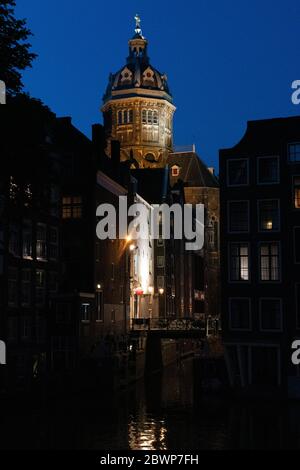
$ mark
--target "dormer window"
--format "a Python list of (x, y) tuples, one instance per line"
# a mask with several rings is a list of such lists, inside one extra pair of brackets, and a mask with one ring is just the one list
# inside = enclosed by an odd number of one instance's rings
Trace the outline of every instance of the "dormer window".
[(131, 82), (132, 80), (132, 72), (127, 68), (125, 68), (121, 73), (121, 83), (126, 82)]
[(180, 174), (180, 167), (176, 165), (174, 165), (171, 170), (172, 170), (172, 177), (178, 177)]

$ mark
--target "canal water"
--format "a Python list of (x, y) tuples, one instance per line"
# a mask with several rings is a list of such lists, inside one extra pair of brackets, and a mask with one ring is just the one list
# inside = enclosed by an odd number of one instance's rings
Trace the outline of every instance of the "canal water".
[(55, 449), (128, 450), (183, 450), (264, 449), (300, 449), (300, 404), (238, 402), (218, 398), (201, 396), (194, 391), (192, 359), (181, 363), (167, 368), (161, 373), (135, 385), (128, 391), (113, 397), (87, 394), (78, 398), (68, 398), (42, 405), (38, 404), (28, 407), (19, 404), (0, 407), (0, 449)]

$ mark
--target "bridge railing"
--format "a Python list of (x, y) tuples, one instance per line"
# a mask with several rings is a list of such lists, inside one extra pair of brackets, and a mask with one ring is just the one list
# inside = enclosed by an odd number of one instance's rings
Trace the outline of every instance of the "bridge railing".
[(172, 319), (164, 318), (146, 318), (142, 319), (131, 319), (131, 329), (136, 331), (141, 330), (166, 330), (179, 331), (195, 329), (200, 330), (205, 328), (205, 324), (199, 321), (189, 318)]

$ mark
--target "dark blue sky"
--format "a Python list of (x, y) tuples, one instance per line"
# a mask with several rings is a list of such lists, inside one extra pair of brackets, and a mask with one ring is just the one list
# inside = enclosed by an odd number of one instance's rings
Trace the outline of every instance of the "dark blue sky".
[(143, 33), (149, 41), (149, 54), (153, 65), (167, 74), (177, 110), (175, 116), (175, 145), (196, 143), (198, 152), (208, 165), (217, 165), (219, 148), (230, 147), (239, 141), (245, 130), (247, 120), (300, 114), (300, 108), (291, 103), (291, 82), (300, 78), (300, 0), (175, 0), (170, 1), (120, 0), (103, 1), (99, 0), (17, 0), (17, 16), (28, 18), (28, 24), (34, 35), (31, 42), (39, 57), (25, 74), (24, 79), (27, 90), (34, 96), (42, 99), (58, 116), (71, 115), (75, 125), (85, 133), (90, 136), (90, 124), (103, 120), (99, 110), (109, 73), (116, 71), (124, 64), (128, 53), (128, 40), (133, 34), (135, 12), (141, 15)]

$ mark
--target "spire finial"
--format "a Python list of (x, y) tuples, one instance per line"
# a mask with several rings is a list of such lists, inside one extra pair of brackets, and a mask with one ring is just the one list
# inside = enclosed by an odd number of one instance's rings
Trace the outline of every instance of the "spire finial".
[(135, 30), (136, 34), (141, 35), (142, 37), (141, 23), (141, 19), (139, 15), (140, 14), (136, 14), (134, 18), (136, 22), (136, 26)]

